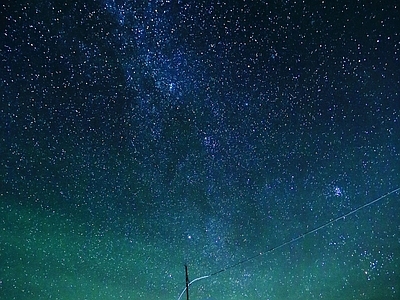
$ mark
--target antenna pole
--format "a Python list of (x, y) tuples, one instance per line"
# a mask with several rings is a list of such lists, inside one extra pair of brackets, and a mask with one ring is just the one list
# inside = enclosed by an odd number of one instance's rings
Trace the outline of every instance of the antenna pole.
[(188, 273), (188, 269), (187, 264), (185, 264), (185, 268), (186, 280), (186, 299), (189, 300), (189, 285), (190, 283)]

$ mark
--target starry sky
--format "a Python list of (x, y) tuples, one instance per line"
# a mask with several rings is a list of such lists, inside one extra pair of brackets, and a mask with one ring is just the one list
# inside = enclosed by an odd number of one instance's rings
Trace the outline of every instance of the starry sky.
[[(23, 0), (1, 3), (0, 134), (0, 299), (147, 299), (176, 300), (185, 287), (185, 263), (191, 280), (210, 275), (190, 285), (190, 300), (373, 299), (400, 299), (400, 192), (389, 193), (400, 187), (400, 6), (393, 1), (311, 1), (287, 0), (265, 1), (110, 0), (88, 1)], [(299, 239), (303, 234), (382, 196), (380, 200)]]

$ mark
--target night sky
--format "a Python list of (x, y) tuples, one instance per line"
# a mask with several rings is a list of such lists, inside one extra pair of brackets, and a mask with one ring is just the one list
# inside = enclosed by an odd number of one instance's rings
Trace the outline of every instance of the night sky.
[[(188, 267), (190, 280), (213, 274), (190, 285), (190, 300), (400, 299), (400, 192), (388, 193), (400, 187), (400, 5), (393, 1), (306, 1), (290, 0), (268, 1), (105, 0), (101, 1), (28, 1), (1, 3), (0, 38), (0, 299), (147, 299), (176, 300), (185, 287), (185, 263)], [(382, 196), (380, 200), (301, 238), (295, 238)]]

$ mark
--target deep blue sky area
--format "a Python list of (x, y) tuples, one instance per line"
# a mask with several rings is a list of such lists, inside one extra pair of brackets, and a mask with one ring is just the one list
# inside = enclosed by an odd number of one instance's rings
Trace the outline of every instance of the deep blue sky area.
[(188, 264), (191, 300), (400, 299), (400, 217), (400, 128), (400, 6), (393, 1), (204, 1), (162, 0), (46, 1), (26, 0), (1, 3), (0, 36), (0, 299), (103, 299), (146, 299), (177, 300), (185, 287), (184, 264)]

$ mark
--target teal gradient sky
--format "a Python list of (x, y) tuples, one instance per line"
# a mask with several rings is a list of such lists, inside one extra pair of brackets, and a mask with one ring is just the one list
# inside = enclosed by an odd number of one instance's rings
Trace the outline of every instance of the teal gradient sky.
[[(378, 4), (316, 1), (230, 1), (100, 1), (89, 3), (35, 1), (4, 4), (1, 15), (0, 128), (0, 299), (134, 299), (177, 300), (185, 285), (184, 264), (188, 265), (190, 280), (211, 274), (190, 286), (190, 300), (398, 299), (400, 292), (400, 192), (383, 195), (400, 188), (400, 62), (399, 6), (387, 2)], [(326, 226), (329, 222), (383, 196), (380, 200)], [(301, 238), (295, 239), (316, 228), (321, 228)]]

